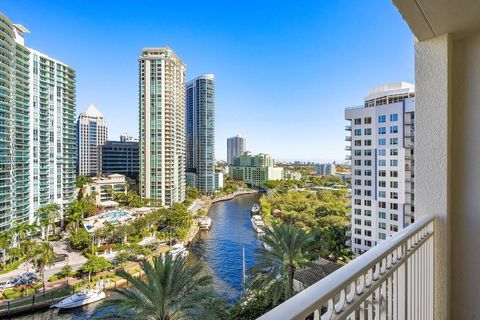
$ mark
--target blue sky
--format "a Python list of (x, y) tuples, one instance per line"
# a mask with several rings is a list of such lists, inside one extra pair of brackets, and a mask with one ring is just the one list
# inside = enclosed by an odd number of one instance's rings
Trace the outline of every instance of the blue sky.
[(295, 1), (164, 1), (160, 0), (126, 1), (2, 0), (0, 10), (14, 22), (25, 25), (31, 32), (26, 38), (26, 44), (72, 66), (77, 72), (77, 115), (90, 103), (94, 103), (103, 113), (108, 123), (110, 139), (118, 139), (119, 133), (126, 132), (138, 137), (137, 58), (142, 48), (169, 45), (187, 63), (187, 78), (214, 72), (216, 79), (216, 151), (218, 159), (226, 159), (226, 138), (242, 132), (247, 135), (247, 148), (256, 153), (268, 153), (280, 160), (343, 161), (345, 154), (344, 107), (360, 104), (370, 88), (385, 83), (403, 80), (413, 82), (413, 38), (406, 24), (390, 1), (375, 0)]

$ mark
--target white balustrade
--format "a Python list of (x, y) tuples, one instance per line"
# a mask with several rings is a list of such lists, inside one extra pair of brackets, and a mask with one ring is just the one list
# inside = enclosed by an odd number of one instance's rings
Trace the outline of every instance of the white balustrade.
[(330, 320), (337, 319), (357, 320), (377, 319), (381, 320), (394, 319), (402, 320), (406, 319), (425, 320), (433, 319), (433, 274), (434, 262), (433, 258), (434, 242), (434, 217), (424, 216), (398, 233), (395, 237), (383, 242), (320, 281), (296, 295), (262, 316), (259, 320), (288, 319)]

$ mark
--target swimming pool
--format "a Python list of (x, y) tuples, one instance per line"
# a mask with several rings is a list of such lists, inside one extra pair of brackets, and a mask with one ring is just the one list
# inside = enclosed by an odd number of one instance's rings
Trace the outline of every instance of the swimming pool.
[(100, 215), (100, 218), (103, 219), (107, 220), (110, 223), (114, 224), (119, 221), (118, 220), (131, 217), (131, 215), (129, 212), (125, 211), (116, 210), (112, 210), (104, 213)]

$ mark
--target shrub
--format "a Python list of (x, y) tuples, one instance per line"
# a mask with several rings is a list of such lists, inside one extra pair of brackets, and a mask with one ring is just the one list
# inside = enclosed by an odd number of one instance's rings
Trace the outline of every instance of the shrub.
[(53, 282), (58, 280), (59, 278), (57, 274), (55, 274), (51, 276), (48, 280), (48, 282)]
[(23, 293), (20, 291), (16, 291), (12, 289), (8, 288), (3, 291), (3, 295), (5, 298), (6, 299), (14, 299), (19, 298), (23, 296)]

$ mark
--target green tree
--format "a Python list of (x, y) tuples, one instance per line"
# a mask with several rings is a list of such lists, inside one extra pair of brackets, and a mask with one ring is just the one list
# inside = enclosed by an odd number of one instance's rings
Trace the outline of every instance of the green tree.
[(81, 271), (88, 274), (88, 283), (92, 282), (91, 281), (91, 277), (92, 273), (97, 273), (107, 269), (111, 269), (113, 267), (111, 263), (106, 260), (105, 258), (96, 256), (95, 254), (87, 254), (87, 262), (82, 266)]
[(37, 214), (40, 218), (40, 224), (42, 228), (42, 238), (48, 241), (48, 237), (50, 233), (50, 228), (54, 227), (53, 228), (53, 234), (55, 234), (55, 223), (59, 216), (60, 210), (60, 206), (55, 203), (51, 203), (37, 210)]
[(308, 233), (293, 224), (275, 224), (270, 228), (266, 228), (265, 233), (262, 239), (268, 249), (264, 248), (260, 248), (256, 249), (257, 259), (258, 263), (253, 267), (251, 271), (253, 278), (250, 287), (252, 290), (264, 292), (266, 297), (272, 300), (274, 305), (281, 299), (288, 299), (294, 295), (294, 276), (297, 269), (304, 267), (320, 268), (320, 266), (311, 262), (320, 255), (320, 245), (312, 233)]
[(90, 245), (91, 241), (91, 237), (88, 232), (84, 229), (82, 228), (77, 229), (77, 230), (70, 233), (69, 243), (72, 248), (78, 250), (82, 250), (86, 248)]
[(77, 198), (77, 200), (79, 200), (83, 198), (85, 191), (85, 186), (93, 181), (94, 180), (90, 177), (84, 176), (78, 176), (76, 179), (76, 187), (79, 188), (79, 192)]
[(26, 239), (30, 235), (34, 233), (38, 230), (37, 226), (33, 225), (31, 225), (27, 222), (19, 223), (15, 222), (13, 223), (13, 227), (12, 229), (18, 240), (17, 245), (20, 246), (22, 241)]
[(0, 232), (0, 249), (2, 253), (2, 261), (5, 262), (7, 257), (7, 251), (11, 244), (12, 238), (12, 233), (8, 231), (4, 231), (6, 232)]
[(189, 319), (217, 319), (219, 312), (215, 312), (212, 307), (218, 310), (219, 303), (212, 303), (215, 299), (215, 293), (211, 286), (212, 282), (211, 276), (204, 274), (199, 263), (189, 265), (184, 258), (173, 259), (168, 253), (165, 257), (154, 257), (152, 262), (144, 260), (139, 264), (145, 276), (141, 278), (136, 278), (122, 269), (116, 271), (117, 275), (127, 280), (132, 285), (127, 288), (119, 288), (112, 290), (119, 294), (110, 299), (104, 301), (100, 308), (115, 306), (117, 314), (130, 314), (133, 319), (151, 319), (166, 320)]
[(76, 274), (75, 273), (70, 265), (69, 266), (68, 264), (63, 267), (62, 268), (58, 274), (58, 278), (62, 279), (65, 278), (72, 277)]
[(40, 275), (42, 280), (43, 293), (45, 296), (45, 271), (46, 267), (50, 267), (54, 265), (55, 261), (55, 254), (51, 245), (47, 242), (43, 242), (35, 248), (34, 253), (31, 259), (31, 261), (34, 266), (36, 270)]

